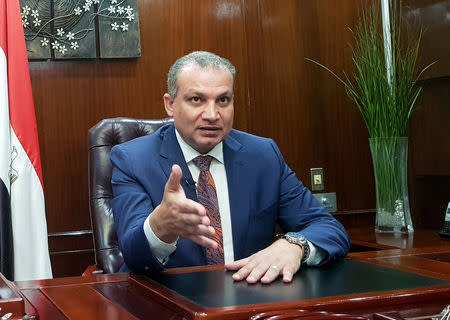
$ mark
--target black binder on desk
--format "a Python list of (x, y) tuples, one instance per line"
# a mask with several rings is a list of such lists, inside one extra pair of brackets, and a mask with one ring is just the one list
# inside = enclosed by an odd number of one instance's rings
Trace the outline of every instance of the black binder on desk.
[(292, 283), (285, 284), (280, 278), (273, 283), (268, 285), (260, 284), (248, 284), (244, 281), (236, 282), (232, 279), (232, 272), (220, 271), (197, 272), (182, 274), (164, 274), (155, 279), (158, 283), (199, 305), (208, 308), (292, 301), (362, 293), (376, 292), (436, 286), (450, 285), (448, 281), (423, 276), (411, 273), (348, 259), (343, 259), (319, 268), (302, 268), (295, 276)]

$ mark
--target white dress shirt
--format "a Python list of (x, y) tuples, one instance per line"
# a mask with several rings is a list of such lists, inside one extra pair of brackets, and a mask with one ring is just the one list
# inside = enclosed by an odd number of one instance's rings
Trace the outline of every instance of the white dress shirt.
[[(226, 173), (223, 156), (223, 142), (221, 142), (205, 155), (209, 155), (213, 157), (210, 167), (210, 172), (214, 180), (216, 187), (220, 215), (223, 234), (224, 260), (226, 264), (234, 261), (234, 257), (231, 218), (230, 212), (228, 187)], [(160, 240), (154, 233), (149, 224), (149, 215), (143, 224), (144, 232), (148, 240), (153, 253), (158, 260), (163, 264), (167, 263), (169, 255), (176, 250), (176, 241), (172, 243), (167, 243)], [(175, 129), (177, 139), (192, 177), (196, 184), (201, 170), (196, 166), (192, 160), (201, 154), (185, 142)], [(318, 265), (327, 253), (323, 250), (315, 247), (308, 241), (310, 248), (310, 253), (309, 258), (304, 262), (308, 265)]]

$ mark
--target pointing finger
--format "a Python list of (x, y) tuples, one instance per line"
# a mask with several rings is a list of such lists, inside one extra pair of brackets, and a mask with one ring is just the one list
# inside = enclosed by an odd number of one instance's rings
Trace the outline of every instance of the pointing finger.
[(166, 184), (166, 190), (169, 191), (178, 191), (180, 188), (180, 182), (182, 175), (182, 171), (180, 167), (178, 165), (174, 164), (172, 167), (172, 171)]

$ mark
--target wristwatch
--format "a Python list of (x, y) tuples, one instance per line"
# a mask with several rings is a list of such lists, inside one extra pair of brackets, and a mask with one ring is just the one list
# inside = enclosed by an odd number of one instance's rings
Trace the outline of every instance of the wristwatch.
[(299, 245), (303, 250), (303, 255), (301, 261), (302, 262), (304, 262), (309, 257), (310, 251), (310, 247), (308, 241), (304, 236), (299, 233), (295, 232), (289, 232), (285, 234), (283, 234), (278, 238), (280, 239), (284, 239), (291, 243)]

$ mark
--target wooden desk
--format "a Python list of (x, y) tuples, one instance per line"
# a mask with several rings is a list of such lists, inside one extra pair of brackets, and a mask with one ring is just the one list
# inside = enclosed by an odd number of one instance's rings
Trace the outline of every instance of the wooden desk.
[[(203, 267), (172, 269), (156, 281), (141, 277), (122, 274), (97, 275), (86, 277), (75, 277), (11, 283), (0, 276), (0, 304), (3, 314), (10, 311), (15, 315), (10, 319), (20, 319), (26, 314), (33, 319), (51, 320), (80, 319), (86, 320), (95, 319), (248, 319), (256, 314), (272, 311), (277, 314), (287, 315), (288, 311), (301, 309), (310, 312), (324, 312), (351, 315), (369, 319), (424, 319), (423, 316), (438, 314), (450, 303), (450, 240), (439, 237), (435, 230), (418, 230), (413, 236), (375, 235), (371, 229), (349, 229), (353, 243), (365, 250), (350, 253), (349, 258), (328, 267), (303, 269), (296, 275), (292, 284), (283, 284), (281, 279), (270, 285), (237, 283), (232, 280), (231, 274), (218, 267)], [(205, 291), (212, 293), (206, 296), (202, 295)], [(326, 319), (326, 315), (321, 313), (321, 319)]]
[[(323, 311), (364, 317), (368, 319), (415, 319), (422, 316), (440, 313), (450, 302), (450, 246), (382, 250), (349, 254), (350, 258), (323, 269), (305, 269), (297, 275), (293, 284), (286, 285), (280, 281), (271, 285), (249, 285), (244, 282), (234, 283), (230, 274), (217, 267), (204, 267), (175, 269), (157, 279), (160, 283), (146, 278), (124, 274), (96, 275), (88, 277), (76, 277), (24, 282), (16, 282), (13, 289), (23, 297), (24, 309), (27, 314), (43, 320), (84, 319), (247, 319), (258, 313), (272, 311), (284, 315), (288, 310), (301, 309), (311, 312)], [(328, 289), (326, 297), (319, 292), (321, 287)], [(201, 295), (203, 291), (213, 292), (210, 298)], [(308, 289), (299, 294), (303, 287)], [(20, 319), (23, 314), (12, 319)], [(405, 273), (397, 270), (413, 272)], [(431, 279), (420, 275), (436, 278)], [(322, 320), (327, 318), (322, 314)]]
[(356, 228), (348, 229), (347, 231), (352, 241), (353, 246), (352, 251), (366, 251), (388, 249), (396, 248), (405, 249), (418, 248), (434, 246), (450, 246), (450, 238), (444, 238), (439, 236), (439, 231), (430, 229), (420, 229), (411, 234), (374, 233), (374, 228), (365, 227), (363, 228)]

